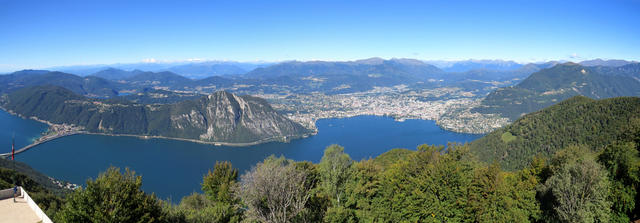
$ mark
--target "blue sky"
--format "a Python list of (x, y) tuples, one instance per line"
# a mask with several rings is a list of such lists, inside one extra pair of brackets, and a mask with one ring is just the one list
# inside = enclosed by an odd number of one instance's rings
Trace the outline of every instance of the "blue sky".
[(90, 64), (133, 63), (145, 60), (174, 61), (192, 59), (252, 61), (313, 60), (352, 60), (372, 57), (458, 60), (463, 59), (503, 59), (523, 62), (549, 60), (580, 60), (598, 58), (640, 60), (640, 1), (270, 1), (56, 1), (0, 0), (0, 71), (67, 65)]

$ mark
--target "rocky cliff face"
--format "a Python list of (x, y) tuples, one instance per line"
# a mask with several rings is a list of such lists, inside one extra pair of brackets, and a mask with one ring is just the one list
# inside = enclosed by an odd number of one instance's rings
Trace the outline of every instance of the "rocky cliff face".
[(247, 142), (270, 139), (281, 139), (284, 137), (294, 137), (310, 132), (298, 124), (277, 113), (267, 102), (262, 99), (249, 96), (239, 96), (226, 92), (221, 92), (217, 92), (197, 100), (197, 104), (190, 101), (179, 103), (173, 106), (170, 118), (171, 122), (171, 126), (177, 130), (182, 130), (189, 129), (199, 131), (198, 139), (204, 141), (227, 142)]
[(84, 127), (87, 131), (96, 133), (125, 134), (179, 138), (210, 142), (233, 143), (257, 143), (271, 141), (282, 141), (312, 133), (313, 132), (279, 114), (264, 99), (248, 96), (239, 96), (226, 92), (218, 92), (197, 99), (184, 101), (172, 104), (163, 104), (143, 105), (120, 100), (107, 100), (87, 98), (76, 94), (64, 88), (53, 86), (43, 86), (22, 89), (1, 98), (0, 103), (5, 109), (11, 110), (26, 117), (34, 117), (58, 124), (71, 124)]

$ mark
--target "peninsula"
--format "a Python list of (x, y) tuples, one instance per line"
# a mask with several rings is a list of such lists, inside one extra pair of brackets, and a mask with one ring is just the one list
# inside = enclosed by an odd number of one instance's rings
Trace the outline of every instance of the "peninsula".
[(183, 101), (172, 104), (139, 104), (124, 100), (102, 99), (89, 98), (78, 95), (64, 88), (55, 86), (40, 86), (21, 89), (0, 98), (0, 104), (2, 108), (18, 115), (42, 121), (52, 126), (53, 124), (75, 126), (77, 133), (137, 136), (148, 138), (167, 138), (219, 145), (227, 145), (244, 146), (273, 141), (287, 141), (294, 138), (304, 137), (315, 132), (292, 121), (276, 112), (264, 99), (248, 96), (239, 96), (223, 91), (217, 92), (197, 99)]

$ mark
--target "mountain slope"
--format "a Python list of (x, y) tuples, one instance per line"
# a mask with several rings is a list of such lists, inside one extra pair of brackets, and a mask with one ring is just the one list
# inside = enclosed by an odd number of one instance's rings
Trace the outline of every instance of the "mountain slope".
[(203, 96), (202, 94), (190, 93), (184, 93), (155, 89), (145, 88), (137, 93), (121, 96), (115, 97), (111, 99), (118, 100), (123, 100), (130, 101), (135, 103), (144, 104), (168, 104), (175, 103), (186, 100), (190, 100), (199, 98)]
[(631, 64), (619, 67), (587, 67), (572, 63), (558, 64), (551, 68), (541, 70), (532, 74), (516, 86), (501, 88), (489, 94), (474, 111), (482, 113), (496, 113), (513, 120), (524, 114), (536, 111), (577, 95), (581, 95), (597, 99), (624, 96), (640, 96), (640, 72), (638, 72), (638, 64)]
[(526, 115), (511, 124), (470, 143), (473, 152), (482, 160), (488, 162), (499, 161), (505, 169), (518, 169), (526, 166), (534, 156), (539, 154), (548, 157), (552, 155), (557, 151), (571, 145), (586, 145), (590, 148), (594, 148), (598, 150), (616, 140), (628, 139), (632, 135), (640, 134), (640, 97), (624, 97), (596, 100), (581, 96), (577, 96), (537, 112)]
[(22, 89), (2, 98), (2, 106), (19, 114), (28, 117), (34, 116), (57, 124), (66, 123), (84, 127), (86, 131), (98, 133), (142, 135), (189, 139), (210, 142), (239, 143), (247, 143), (280, 140), (312, 133), (298, 124), (277, 113), (265, 100), (249, 96), (238, 96), (225, 92), (219, 92), (192, 100), (187, 100), (172, 104), (166, 104), (144, 105), (122, 100), (106, 100), (92, 99), (77, 95), (66, 89), (55, 86), (43, 86)]

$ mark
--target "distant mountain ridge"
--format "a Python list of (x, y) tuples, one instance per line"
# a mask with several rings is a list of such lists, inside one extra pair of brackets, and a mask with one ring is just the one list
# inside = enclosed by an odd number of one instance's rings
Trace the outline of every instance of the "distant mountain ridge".
[[(0, 79), (4, 79), (6, 89), (16, 89), (27, 86), (33, 86), (48, 83), (68, 88), (76, 93), (92, 97), (113, 97), (120, 92), (131, 93), (146, 88), (153, 88), (176, 91), (207, 92), (223, 89), (245, 94), (282, 93), (288, 92), (302, 94), (317, 92), (329, 94), (354, 93), (368, 91), (378, 87), (391, 87), (404, 85), (410, 88), (420, 88), (457, 87), (480, 96), (488, 93), (495, 88), (517, 84), (532, 73), (556, 64), (557, 62), (521, 64), (516, 66), (513, 61), (470, 60), (465, 63), (475, 63), (483, 67), (462, 72), (447, 72), (423, 61), (412, 59), (394, 59), (370, 58), (361, 60), (349, 61), (310, 61), (306, 62), (290, 61), (262, 67), (258, 64), (249, 64), (233, 62), (219, 62), (213, 61), (178, 64), (170, 64), (174, 67), (189, 69), (196, 67), (204, 72), (210, 72), (209, 66), (222, 66), (237, 71), (241, 70), (229, 66), (237, 66), (243, 68), (259, 67), (244, 74), (217, 76), (195, 79), (168, 70), (171, 66), (161, 63), (152, 63), (136, 65), (121, 64), (103, 69), (83, 78), (60, 72), (54, 77), (48, 77), (35, 75), (21, 75), (30, 73), (21, 71), (6, 75), (0, 75)], [(130, 70), (134, 65), (160, 71)], [(590, 68), (600, 72), (609, 69), (608, 67), (596, 66)], [(491, 68), (492, 64), (503, 68)], [(78, 80), (84, 80), (88, 83), (82, 83)], [(30, 76), (35, 78), (24, 78)]]
[(78, 94), (94, 97), (110, 97), (118, 95), (118, 91), (121, 87), (120, 84), (98, 77), (89, 76), (87, 77), (81, 77), (74, 75), (55, 71), (33, 70), (24, 70), (5, 75), (0, 75), (0, 94), (5, 93), (9, 93), (25, 87), (45, 85), (53, 85), (66, 88)]
[[(322, 61), (301, 62), (291, 61), (255, 69), (243, 75), (227, 76), (215, 76), (199, 79), (193, 79), (168, 71), (157, 72), (136, 70), (129, 71), (113, 67), (98, 71), (85, 77), (105, 79), (103, 88), (112, 89), (114, 93), (108, 94), (91, 94), (71, 88), (74, 92), (88, 96), (111, 97), (121, 91), (127, 93), (135, 92), (145, 88), (155, 88), (176, 91), (209, 92), (216, 89), (239, 90), (242, 94), (267, 93), (280, 93), (287, 92), (305, 94), (316, 92), (331, 94), (362, 92), (374, 89), (376, 87), (390, 87), (402, 85), (414, 88), (460, 87), (465, 90), (472, 91), (479, 95), (484, 94), (492, 88), (511, 85), (520, 81), (531, 73), (541, 69), (542, 64), (528, 64), (515, 70), (499, 71), (484, 69), (480, 69), (459, 73), (444, 72), (436, 67), (415, 59), (392, 59), (370, 58), (368, 59), (342, 62)], [(42, 80), (35, 80), (34, 83)]]
[(258, 68), (244, 75), (245, 77), (254, 78), (272, 78), (282, 76), (327, 76), (350, 75), (360, 76), (379, 75), (382, 77), (387, 77), (404, 75), (405, 77), (416, 78), (431, 78), (445, 73), (435, 66), (427, 64), (418, 60), (408, 59), (396, 59), (386, 60), (379, 58), (370, 58), (362, 60), (340, 62), (324, 61), (318, 61), (300, 62), (296, 61), (279, 63), (268, 67)]
[(241, 76), (246, 79), (253, 79), (273, 84), (287, 85), (294, 88), (297, 93), (324, 92), (329, 94), (348, 93), (371, 90), (375, 87), (386, 87), (398, 85), (413, 85), (417, 83), (427, 84), (431, 86), (438, 86), (447, 81), (447, 73), (433, 66), (417, 60), (405, 59), (396, 59), (386, 60), (379, 58), (370, 58), (364, 60), (340, 62), (326, 61), (315, 61), (303, 62), (295, 61), (285, 62), (253, 70)]
[(166, 71), (170, 71), (184, 76), (190, 78), (195, 79), (208, 78), (206, 77), (217, 76), (234, 75), (236, 76), (244, 74), (254, 69), (270, 65), (270, 63), (244, 63), (236, 62), (214, 61), (206, 61), (208, 62), (193, 63), (175, 66), (165, 69)]
[(592, 60), (588, 60), (580, 62), (578, 63), (584, 66), (603, 66), (614, 67), (618, 67), (634, 63), (638, 63), (638, 62), (622, 60), (607, 60), (599, 59), (596, 59)]
[(147, 105), (118, 100), (104, 100), (87, 98), (76, 94), (64, 88), (56, 86), (40, 86), (21, 89), (2, 98), (2, 107), (27, 117), (33, 116), (58, 124), (66, 123), (84, 127), (86, 131), (94, 133), (117, 134), (126, 134), (146, 136), (157, 136), (206, 142), (226, 143), (240, 145), (246, 145), (271, 141), (284, 141), (312, 133), (313, 132), (277, 113), (265, 100), (249, 96), (239, 96), (223, 91), (191, 100), (186, 100), (172, 104), (163, 104)]
[(581, 95), (596, 99), (624, 96), (640, 96), (640, 63), (624, 65), (619, 67), (588, 67), (573, 63), (564, 63), (550, 68), (544, 69), (532, 74), (516, 86), (501, 88), (490, 93), (474, 111), (485, 113), (496, 113), (513, 120), (525, 114), (539, 110), (574, 96)]
[(143, 63), (118, 64), (102, 65), (90, 65), (68, 66), (46, 68), (49, 70), (59, 71), (82, 76), (94, 75), (99, 72), (110, 68), (128, 71), (140, 70), (154, 72), (161, 72), (168, 71), (193, 79), (199, 79), (212, 76), (235, 75), (240, 75), (256, 68), (270, 65), (273, 63), (265, 62), (246, 62), (224, 61), (182, 61), (178, 62), (165, 62)]
[[(462, 61), (458, 61), (440, 62), (434, 61), (434, 64), (440, 64), (439, 68), (447, 72), (464, 72), (474, 70), (483, 69), (499, 71), (504, 71), (515, 70), (525, 65), (513, 61), (497, 60), (464, 60)], [(430, 63), (427, 60), (426, 63)]]

